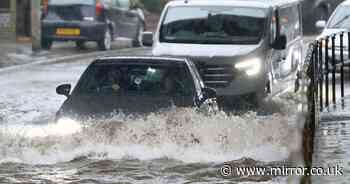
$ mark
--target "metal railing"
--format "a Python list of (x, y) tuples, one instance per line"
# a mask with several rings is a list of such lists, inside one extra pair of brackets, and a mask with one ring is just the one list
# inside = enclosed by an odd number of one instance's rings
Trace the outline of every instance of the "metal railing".
[[(350, 33), (350, 32), (343, 32), (328, 36), (321, 39), (317, 40), (310, 44), (307, 57), (305, 61), (308, 66), (308, 75), (311, 80), (311, 84), (310, 86), (312, 103), (314, 107), (318, 110), (322, 111), (326, 108), (328, 109), (332, 104), (335, 109), (337, 106), (337, 100), (341, 98), (341, 102), (343, 108), (345, 106), (344, 102), (345, 90), (345, 70), (350, 77)], [(348, 37), (345, 40), (345, 34)], [(350, 78), (349, 79), (349, 85), (350, 83)]]

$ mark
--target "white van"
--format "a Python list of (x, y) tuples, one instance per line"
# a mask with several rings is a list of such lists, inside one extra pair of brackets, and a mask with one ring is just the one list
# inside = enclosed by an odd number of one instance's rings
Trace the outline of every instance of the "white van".
[(269, 93), (275, 93), (284, 89), (284, 84), (289, 80), (295, 79), (296, 73), (302, 60), (302, 51), (303, 43), (302, 36), (301, 5), (299, 0), (183, 0), (177, 0), (168, 3), (162, 13), (157, 31), (154, 35), (149, 32), (143, 34), (143, 44), (147, 46), (153, 46), (153, 55), (160, 56), (185, 56), (195, 62), (206, 85), (216, 89), (218, 95), (226, 97), (251, 94), (259, 99)]

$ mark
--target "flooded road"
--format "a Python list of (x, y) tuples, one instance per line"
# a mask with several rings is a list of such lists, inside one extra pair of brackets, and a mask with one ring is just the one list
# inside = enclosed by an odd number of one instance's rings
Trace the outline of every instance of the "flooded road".
[(115, 114), (114, 118), (97, 122), (75, 122), (68, 119), (53, 123), (55, 113), (66, 97), (55, 95), (55, 87), (60, 84), (67, 83), (75, 84), (81, 74), (90, 62), (84, 60), (70, 63), (34, 66), (19, 71), (5, 72), (0, 72), (0, 183), (132, 183), (257, 183), (261, 184), (280, 183), (291, 183), (289, 177), (249, 178), (241, 178), (223, 179), (218, 171), (224, 162), (249, 158), (257, 162), (267, 163), (286, 161), (300, 162), (299, 152), (301, 145), (301, 132), (304, 120), (301, 111), (300, 105), (301, 99), (300, 95), (290, 92), (275, 98), (267, 100), (264, 111), (269, 113), (260, 116), (257, 112), (248, 112), (238, 115), (226, 115), (224, 112), (209, 116), (204, 116), (191, 109), (173, 109), (169, 112), (157, 113), (138, 119), (126, 117), (121, 114)]

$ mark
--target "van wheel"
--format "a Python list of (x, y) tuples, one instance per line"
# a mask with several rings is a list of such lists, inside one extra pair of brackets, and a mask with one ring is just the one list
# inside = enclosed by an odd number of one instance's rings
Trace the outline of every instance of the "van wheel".
[(261, 107), (264, 103), (264, 99), (272, 92), (272, 88), (270, 82), (267, 82), (265, 86), (261, 89), (255, 92), (253, 98), (254, 98), (254, 102), (257, 107)]
[(103, 51), (109, 50), (111, 49), (112, 37), (110, 29), (106, 29), (104, 36), (104, 38), (98, 42), (98, 46), (100, 50), (105, 50)]
[(80, 50), (85, 50), (86, 49), (85, 45), (85, 41), (77, 41), (76, 43), (76, 47)]
[(143, 46), (142, 41), (142, 35), (145, 29), (144, 25), (142, 23), (139, 27), (138, 32), (138, 34), (137, 34), (135, 39), (133, 40), (132, 45), (134, 47), (141, 47)]
[(300, 89), (301, 73), (299, 70), (297, 73), (297, 77), (295, 81), (294, 91), (295, 93), (299, 91)]
[(54, 42), (46, 39), (42, 39), (41, 41), (41, 45), (42, 49), (49, 50), (51, 49), (53, 43)]

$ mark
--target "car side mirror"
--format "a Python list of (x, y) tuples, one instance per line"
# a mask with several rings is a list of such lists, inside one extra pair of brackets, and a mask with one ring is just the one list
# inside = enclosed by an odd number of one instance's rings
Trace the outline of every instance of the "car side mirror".
[(325, 28), (326, 26), (326, 21), (324, 20), (321, 20), (317, 21), (315, 25), (317, 29), (321, 29), (320, 30)]
[(65, 95), (63, 96), (69, 97), (71, 89), (71, 85), (69, 84), (65, 84), (58, 86), (56, 89), (56, 93), (60, 95)]
[(209, 99), (216, 98), (217, 96), (216, 90), (212, 88), (206, 87), (202, 89), (203, 95), (203, 96), (205, 99)]
[(151, 32), (143, 32), (142, 35), (142, 42), (144, 46), (149, 46), (149, 47), (153, 46), (153, 33)]
[(287, 39), (286, 35), (281, 35), (279, 36), (278, 36), (274, 43), (272, 45), (273, 48), (277, 50), (282, 50), (286, 49), (287, 45)]

